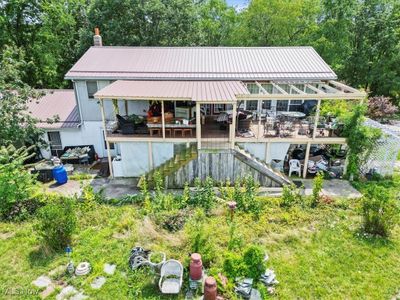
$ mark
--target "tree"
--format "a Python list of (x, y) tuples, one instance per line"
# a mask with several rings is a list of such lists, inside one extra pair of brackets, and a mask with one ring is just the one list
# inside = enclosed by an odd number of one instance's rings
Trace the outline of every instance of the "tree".
[(318, 13), (320, 9), (319, 0), (252, 0), (248, 8), (241, 13), (239, 17), (239, 24), (237, 29), (233, 36), (235, 44), (246, 46), (285, 46), (302, 44), (306, 36), (315, 29)]
[(231, 36), (235, 27), (235, 23), (237, 18), (235, 10), (227, 5), (226, 1), (222, 0), (207, 0), (199, 4), (199, 22), (201, 38), (201, 44), (207, 46), (216, 46), (229, 45), (231, 42)]
[(26, 64), (24, 60), (24, 52), (7, 47), (0, 60), (0, 68), (3, 72), (0, 72), (0, 146), (4, 146), (13, 145), (17, 148), (27, 145), (35, 145), (42, 146), (46, 144), (42, 137), (43, 131), (36, 126), (38, 120), (31, 116), (28, 109), (28, 101), (38, 101), (42, 94), (30, 88), (27, 84), (22, 82), (21, 77), (25, 68)]
[(384, 119), (385, 118), (393, 116), (394, 114), (398, 112), (398, 108), (394, 105), (391, 102), (389, 97), (380, 96), (376, 96), (374, 97), (370, 97), (368, 100), (368, 114), (371, 118), (376, 119), (380, 121)]

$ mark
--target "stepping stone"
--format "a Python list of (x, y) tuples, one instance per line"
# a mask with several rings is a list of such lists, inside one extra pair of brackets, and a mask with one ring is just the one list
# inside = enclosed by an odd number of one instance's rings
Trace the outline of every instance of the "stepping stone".
[(72, 286), (66, 286), (66, 287), (62, 289), (60, 293), (56, 296), (56, 300), (63, 300), (68, 298), (77, 294), (79, 292)]
[(99, 289), (103, 286), (106, 281), (106, 278), (102, 276), (98, 277), (96, 277), (94, 281), (91, 283), (91, 287), (94, 289)]
[(32, 284), (39, 288), (43, 288), (49, 286), (52, 282), (50, 278), (46, 276), (42, 275), (43, 276), (39, 276), (36, 280), (32, 282)]
[(251, 292), (250, 299), (251, 300), (262, 300), (261, 294), (258, 290), (253, 288)]
[(116, 269), (116, 265), (114, 264), (110, 264), (106, 263), (105, 265), (104, 263), (104, 272), (109, 275), (113, 275)]
[(53, 284), (49, 284), (51, 285), (48, 285), (46, 289), (40, 293), (40, 297), (43, 299), (47, 298), (50, 295), (55, 291), (55, 286)]

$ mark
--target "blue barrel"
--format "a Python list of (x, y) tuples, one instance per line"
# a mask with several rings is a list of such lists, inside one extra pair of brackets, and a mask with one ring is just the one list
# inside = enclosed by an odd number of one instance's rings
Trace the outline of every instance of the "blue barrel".
[(58, 184), (63, 184), (67, 182), (68, 180), (68, 178), (66, 170), (63, 165), (59, 165), (59, 166), (53, 168), (52, 173), (54, 178)]

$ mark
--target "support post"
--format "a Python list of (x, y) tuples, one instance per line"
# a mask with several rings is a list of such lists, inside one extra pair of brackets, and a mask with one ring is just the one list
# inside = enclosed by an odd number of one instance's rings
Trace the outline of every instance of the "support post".
[(149, 171), (150, 171), (154, 168), (152, 150), (152, 142), (148, 142), (148, 153), (149, 167)]
[(234, 149), (235, 143), (236, 130), (236, 126), (237, 108), (237, 102), (234, 102), (233, 105), (232, 121), (232, 125), (230, 131), (230, 135), (231, 139), (230, 140), (231, 144), (231, 148)]
[(307, 145), (306, 149), (306, 153), (304, 162), (303, 171), (303, 178), (306, 178), (307, 174), (307, 170), (309, 158), (310, 148), (311, 146), (311, 142), (308, 142)]
[(125, 108), (125, 113), (127, 117), (129, 115), (128, 108), (128, 100), (124, 100)]
[(102, 99), (100, 99), (100, 105), (102, 118), (104, 137), (106, 142), (107, 150), (108, 161), (110, 173), (111, 178), (113, 178), (113, 172), (111, 155), (110, 148), (110, 144), (107, 138), (106, 124), (104, 106), (104, 100)]
[(262, 104), (262, 100), (258, 100), (257, 109), (258, 126), (257, 133), (257, 140), (261, 139), (260, 138), (261, 124), (261, 118)]
[(318, 101), (316, 111), (314, 123), (314, 127), (313, 134), (312, 138), (315, 139), (316, 137), (318, 121), (319, 121), (320, 109), (321, 103), (321, 99), (318, 99)]
[(164, 101), (161, 101), (161, 110), (162, 126), (162, 138), (165, 139), (165, 121), (164, 106)]
[(196, 131), (197, 145), (197, 149), (201, 150), (201, 118), (200, 103), (196, 103)]
[(269, 164), (270, 156), (270, 142), (267, 142), (265, 148), (265, 161), (268, 165)]

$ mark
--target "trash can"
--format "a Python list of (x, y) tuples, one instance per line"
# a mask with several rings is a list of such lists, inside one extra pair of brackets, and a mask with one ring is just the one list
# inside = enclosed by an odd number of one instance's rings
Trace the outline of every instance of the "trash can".
[(67, 182), (68, 180), (67, 172), (66, 171), (63, 165), (59, 165), (59, 166), (54, 167), (52, 171), (54, 179), (55, 179), (58, 184), (63, 184)]

